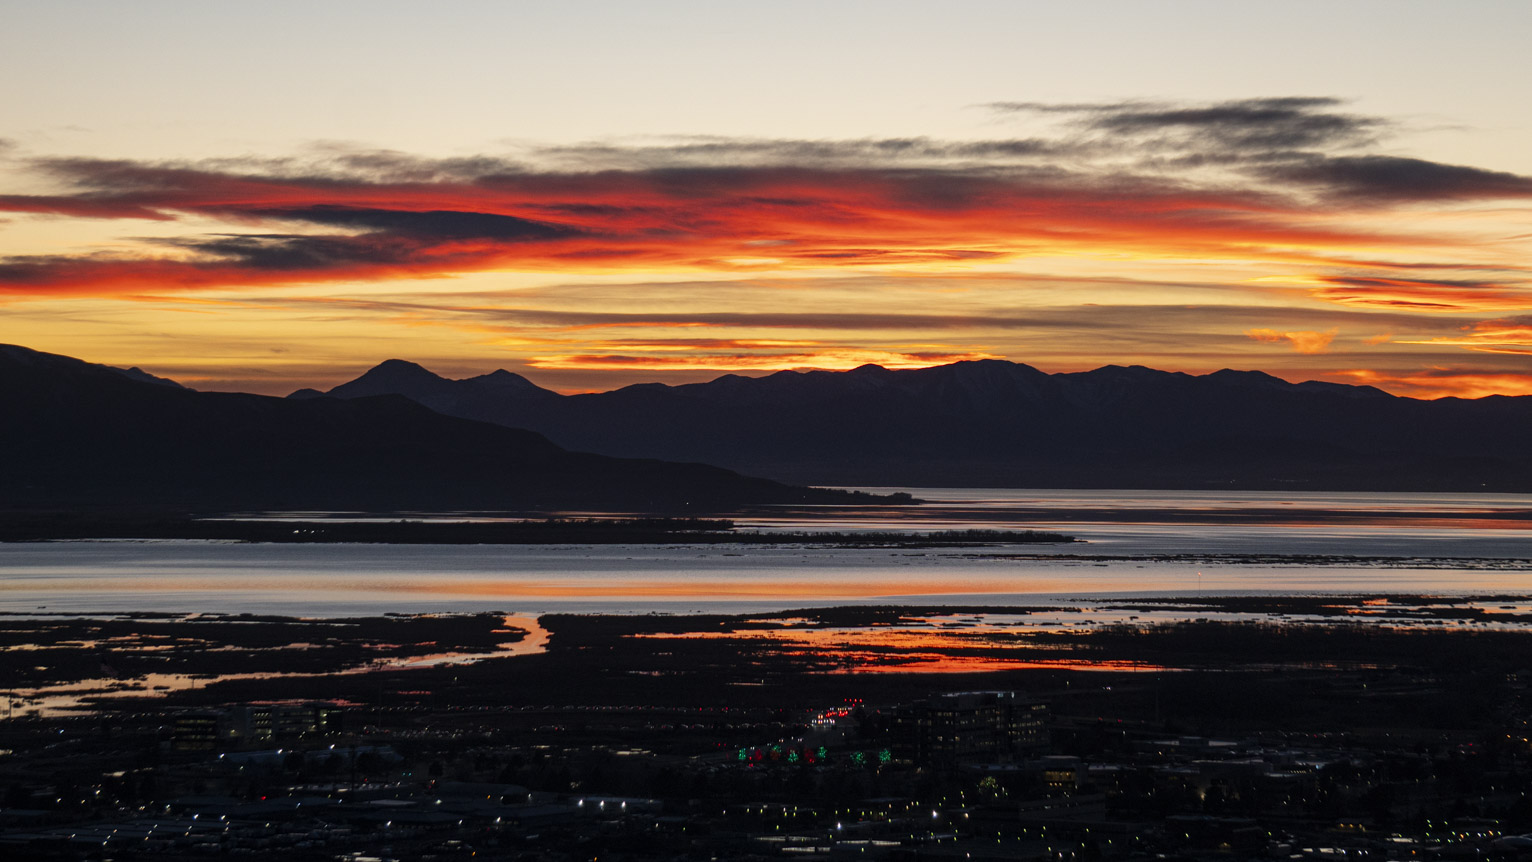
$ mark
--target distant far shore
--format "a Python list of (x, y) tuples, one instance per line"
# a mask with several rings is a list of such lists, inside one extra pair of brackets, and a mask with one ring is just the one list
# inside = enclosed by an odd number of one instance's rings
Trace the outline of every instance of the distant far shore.
[(552, 518), (488, 522), (397, 519), (363, 521), (109, 517), (74, 515), (0, 517), (0, 542), (22, 542), (100, 539), (212, 540), (277, 543), (470, 544), (512, 545), (583, 544), (642, 544), (665, 543), (911, 547), (950, 547), (1009, 544), (1056, 544), (1077, 542), (1075, 537), (1050, 531), (978, 529), (928, 531), (774, 531), (738, 530), (733, 521), (722, 519), (679, 518)]

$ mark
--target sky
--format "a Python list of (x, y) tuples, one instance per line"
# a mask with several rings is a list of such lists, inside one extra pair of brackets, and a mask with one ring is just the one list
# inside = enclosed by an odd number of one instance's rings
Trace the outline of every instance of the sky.
[(977, 358), (1005, 358), (1054, 372), (1133, 364), (1200, 374), (1224, 368), (1259, 369), (1287, 379), (1363, 383), (1413, 397), (1532, 394), (1532, 67), (1524, 49), (1532, 8), (1526, 2), (1024, 2), (524, 3), (502, 2), (0, 3), (0, 319), (0, 342), (150, 371), (201, 389), (285, 394), (300, 387), (329, 388), (388, 358), (410, 359), (451, 378), (507, 369), (565, 393), (803, 368), (920, 367)]

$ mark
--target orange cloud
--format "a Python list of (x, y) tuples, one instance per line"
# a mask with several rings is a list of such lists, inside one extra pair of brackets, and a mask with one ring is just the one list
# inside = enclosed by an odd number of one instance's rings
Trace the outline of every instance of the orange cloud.
[(1532, 395), (1532, 373), (1491, 372), (1445, 368), (1433, 368), (1425, 371), (1410, 373), (1395, 373), (1363, 369), (1339, 370), (1332, 375), (1350, 383), (1376, 386), (1392, 393), (1416, 398), (1431, 399), (1454, 397), (1469, 399), (1497, 395)]
[(166, 166), (81, 159), (43, 162), (47, 170), (80, 190), (70, 195), (0, 197), (0, 210), (100, 218), (211, 219), (228, 223), (231, 232), (142, 240), (136, 253), (13, 256), (0, 260), (0, 292), (16, 295), (116, 295), (163, 289), (277, 285), (432, 277), (505, 269), (530, 271), (687, 269), (725, 271), (834, 267), (947, 265), (1041, 254), (1073, 254), (1314, 261), (1318, 250), (1421, 242), (1374, 231), (1344, 229), (1312, 218), (1308, 207), (1256, 192), (1142, 179), (1109, 184), (1061, 171), (939, 166), (702, 167), (564, 172), (509, 169), (473, 176), (449, 175), (408, 179)]
[(825, 347), (823, 342), (807, 340), (765, 339), (730, 339), (655, 338), (651, 339), (626, 339), (620, 342), (610, 342), (601, 345), (603, 349), (618, 351), (676, 351), (805, 348)]
[(1306, 354), (1315, 354), (1327, 352), (1331, 343), (1337, 334), (1337, 330), (1333, 329), (1326, 332), (1308, 331), (1294, 331), (1280, 332), (1271, 329), (1260, 328), (1248, 330), (1243, 334), (1256, 341), (1279, 343), (1287, 341), (1296, 352)]
[(1408, 344), (1453, 345), (1483, 352), (1517, 354), (1532, 354), (1532, 323), (1519, 319), (1501, 319), (1480, 321), (1464, 329), (1466, 333), (1460, 336), (1448, 336), (1411, 340), (1402, 340), (1397, 343)]
[(1348, 305), (1407, 311), (1452, 313), (1456, 312), (1522, 309), (1532, 306), (1532, 294), (1521, 285), (1476, 281), (1463, 281), (1351, 276), (1322, 276), (1318, 279), (1324, 286), (1311, 290), (1310, 295), (1325, 301)]
[(545, 356), (532, 358), (526, 364), (533, 368), (569, 370), (602, 370), (643, 369), (659, 371), (687, 370), (736, 371), (767, 371), (813, 369), (830, 370), (847, 370), (868, 364), (875, 364), (892, 369), (922, 368), (969, 360), (1001, 358), (987, 353), (944, 353), (928, 352), (910, 353), (851, 349), (808, 353), (782, 354), (749, 354), (745, 353), (700, 355), (682, 354), (659, 355), (595, 354)]

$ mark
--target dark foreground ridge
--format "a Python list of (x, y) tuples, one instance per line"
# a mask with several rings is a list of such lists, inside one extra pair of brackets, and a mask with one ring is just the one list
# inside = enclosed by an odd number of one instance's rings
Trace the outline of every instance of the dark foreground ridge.
[(683, 385), (642, 384), (602, 393), (559, 395), (503, 370), (470, 379), (447, 380), (413, 363), (392, 359), (326, 393), (304, 390), (291, 397), (306, 400), (399, 394), (442, 413), (537, 431), (563, 446), (615, 456), (700, 461), (784, 481), (837, 485), (1052, 488), (1417, 491), (1532, 491), (1532, 457), (1524, 443), (1532, 423), (1532, 397), (1420, 400), (1394, 396), (1373, 387), (1314, 382), (1294, 384), (1260, 372), (1224, 370), (1202, 376), (1112, 365), (1088, 372), (1049, 374), (1019, 363), (990, 359), (922, 369), (890, 370), (871, 365), (848, 371), (785, 371), (754, 379), (730, 374), (709, 382)]
[[(861, 607), (804, 609), (772, 614), (507, 617), (499, 614), (313, 619), (244, 615), (12, 615), (0, 620), (0, 643), (42, 647), (0, 651), (0, 669), (15, 687), (0, 725), (0, 853), (5, 859), (168, 860), (242, 856), (296, 860), (668, 860), (689, 859), (1026, 860), (1030, 862), (1276, 859), (1525, 861), (1532, 836), (1532, 748), (1528, 741), (1527, 596), (1393, 596), (1131, 598), (1083, 607)], [(55, 685), (82, 696), (83, 709), (43, 715)], [(1079, 625), (1106, 612), (1128, 612), (1119, 624)], [(468, 664), (430, 663), (444, 652), (482, 659)], [(157, 679), (179, 680), (156, 697), (143, 689)], [(1213, 611), (1245, 615), (1231, 622), (1195, 618)]]
[(866, 547), (970, 547), (986, 545), (1069, 543), (1077, 540), (1064, 534), (1028, 530), (860, 531), (809, 531), (771, 532), (740, 530), (729, 520), (666, 518), (618, 519), (545, 519), (487, 523), (398, 520), (378, 522), (154, 518), (108, 518), (69, 514), (0, 516), (0, 542), (94, 539), (184, 539), (284, 543), (472, 544), (671, 544), (828, 545)]
[(886, 497), (788, 485), (702, 464), (615, 458), (569, 451), (532, 432), (442, 415), (403, 397), (295, 400), (244, 394), (195, 392), (159, 379), (19, 347), (0, 345), (0, 448), (0, 510), (77, 509), (127, 509), (200, 512), (242, 510), (458, 511), (480, 509), (535, 511), (718, 512), (756, 504), (898, 503)]

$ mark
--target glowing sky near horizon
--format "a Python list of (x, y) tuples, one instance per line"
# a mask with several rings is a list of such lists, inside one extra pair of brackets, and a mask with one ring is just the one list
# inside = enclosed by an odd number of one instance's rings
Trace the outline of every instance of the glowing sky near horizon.
[(149, 370), (200, 388), (285, 393), (302, 386), (330, 387), (389, 357), (408, 358), (453, 378), (507, 368), (563, 392), (793, 368), (910, 367), (997, 356), (1060, 372), (1127, 363), (1200, 373), (1227, 367), (1260, 369), (1287, 378), (1371, 384), (1406, 396), (1532, 394), (1532, 79), (1522, 44), (1532, 29), (1532, 5), (1521, 3), (1029, 3), (519, 4), (496, 3), (40, 4), (0, 1), (0, 342)]

